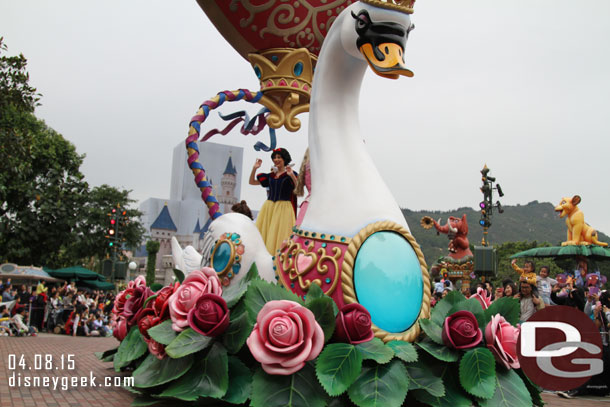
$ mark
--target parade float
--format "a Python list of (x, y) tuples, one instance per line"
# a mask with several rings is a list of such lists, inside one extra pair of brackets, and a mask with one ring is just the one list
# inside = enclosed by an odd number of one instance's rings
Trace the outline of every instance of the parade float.
[[(523, 406), (542, 405), (538, 390), (520, 370), (516, 354), (519, 306), (512, 297), (493, 302), (482, 292), (468, 299), (454, 291), (430, 309), (430, 280), (425, 260), (400, 210), (363, 146), (358, 120), (358, 103), (363, 76), (368, 67), (383, 78), (395, 79), (414, 74), (404, 66), (406, 40), (411, 30), (414, 1), (348, 0), (249, 1), (233, 2), (199, 0), (199, 4), (231, 45), (252, 63), (254, 73), (260, 80), (261, 90), (224, 91), (203, 103), (191, 122), (187, 144), (189, 163), (213, 221), (204, 252), (185, 258), (193, 250), (176, 248), (176, 264), (183, 266), (174, 283), (154, 293), (140, 277), (116, 297), (113, 335), (121, 342), (119, 347), (97, 355), (104, 361), (112, 361), (116, 371), (130, 371), (134, 378), (135, 406), (168, 402), (174, 405), (332, 406), (390, 406), (413, 405), (450, 406)], [(240, 214), (221, 214), (199, 156), (197, 141), (228, 130), (212, 130), (202, 135), (202, 126), (211, 111), (230, 101), (260, 103), (265, 107), (251, 120), (243, 111), (225, 115), (231, 127), (242, 121), (241, 131), (249, 135), (270, 126), (270, 146), (259, 143), (254, 147), (268, 152), (275, 148), (275, 129), (299, 130), (298, 114), (309, 111), (309, 143), (313, 189), (305, 218), (273, 256), (266, 251), (254, 223)]]

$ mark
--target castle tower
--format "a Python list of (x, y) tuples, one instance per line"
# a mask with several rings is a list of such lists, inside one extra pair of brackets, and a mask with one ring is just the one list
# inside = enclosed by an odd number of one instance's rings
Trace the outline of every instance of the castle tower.
[(158, 241), (160, 244), (159, 252), (157, 254), (155, 268), (160, 270), (163, 256), (172, 254), (171, 249), (171, 239), (176, 233), (178, 229), (173, 221), (168, 208), (167, 204), (166, 202), (163, 208), (154, 222), (150, 225), (151, 236), (152, 240)]
[(224, 172), (221, 179), (221, 187), (222, 191), (217, 197), (218, 202), (222, 205), (221, 210), (223, 213), (227, 213), (231, 212), (231, 208), (237, 201), (235, 196), (236, 178), (237, 172), (235, 166), (233, 165), (231, 156), (230, 155)]

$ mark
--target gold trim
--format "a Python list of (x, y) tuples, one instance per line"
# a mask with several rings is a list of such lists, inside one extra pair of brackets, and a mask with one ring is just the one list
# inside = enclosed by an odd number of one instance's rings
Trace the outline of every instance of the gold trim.
[[(221, 279), (227, 275), (232, 269), (233, 264), (241, 262), (241, 256), (237, 255), (238, 259), (236, 261), (236, 251), (235, 246), (239, 246), (239, 243), (235, 242), (235, 243), (230, 239), (219, 239), (216, 243), (211, 255), (210, 261), (210, 265), (216, 272), (217, 276)], [(217, 250), (223, 243), (227, 243), (230, 247), (231, 251), (231, 256), (229, 261), (225, 267), (222, 271), (217, 271), (214, 267), (214, 256)]]
[(414, 14), (414, 6), (415, 0), (360, 0), (363, 2), (371, 5), (377, 7), (389, 9), (409, 14)]
[(341, 277), (342, 283), (343, 299), (346, 304), (358, 302), (353, 283), (353, 268), (358, 250), (367, 238), (374, 233), (380, 231), (392, 231), (400, 234), (407, 239), (415, 251), (421, 268), (423, 283), (423, 298), (420, 312), (416, 321), (410, 328), (403, 332), (399, 333), (390, 333), (372, 324), (372, 328), (376, 336), (386, 342), (397, 340), (412, 342), (416, 340), (422, 330), (417, 322), (420, 318), (429, 318), (430, 314), (430, 302), (431, 292), (429, 275), (423, 253), (420, 248), (415, 239), (406, 228), (392, 221), (380, 221), (368, 225), (360, 231), (357, 235), (353, 237), (348, 247), (343, 261)]

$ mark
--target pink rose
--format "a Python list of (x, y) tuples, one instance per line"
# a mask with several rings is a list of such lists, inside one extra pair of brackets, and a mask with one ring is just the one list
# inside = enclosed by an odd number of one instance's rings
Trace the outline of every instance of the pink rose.
[(486, 289), (479, 287), (477, 290), (476, 294), (474, 294), (469, 298), (476, 298), (479, 302), (484, 310), (488, 308), (491, 304), (491, 296)]
[(161, 344), (157, 342), (152, 339), (151, 338), (148, 342), (148, 349), (150, 353), (159, 359), (162, 360), (166, 355), (165, 349), (165, 345)]
[(189, 326), (187, 318), (188, 313), (195, 305), (200, 296), (207, 293), (222, 295), (222, 287), (214, 269), (207, 267), (202, 268), (204, 269), (191, 272), (182, 283), (169, 298), (168, 302), (170, 315), (172, 320), (172, 328), (177, 332), (181, 332)]
[(516, 347), (520, 329), (514, 327), (509, 323), (499, 314), (495, 314), (485, 328), (485, 339), (488, 347), (494, 355), (496, 360), (502, 363), (508, 369), (512, 368), (516, 369), (520, 367), (517, 355)]
[(443, 326), (442, 335), (443, 342), (447, 347), (455, 349), (466, 349), (474, 347), (482, 341), (483, 335), (474, 314), (468, 311), (462, 310), (463, 311), (458, 311), (446, 318)]
[(254, 358), (261, 363), (263, 370), (269, 374), (284, 375), (290, 375), (298, 371), (304, 366), (305, 362), (316, 358), (323, 348), (324, 340), (324, 334), (311, 311), (295, 302), (284, 300), (268, 301), (259, 312), (257, 316), (257, 321), (252, 332), (247, 340), (247, 344)]
[(226, 303), (224, 299), (218, 295), (212, 294), (203, 294), (197, 301), (194, 307), (189, 311), (187, 319), (191, 328), (197, 332), (205, 336), (215, 337), (223, 333), (229, 325), (229, 311)]
[(372, 340), (374, 336), (371, 326), (372, 324), (370, 314), (366, 308), (360, 304), (356, 303), (351, 303), (344, 306), (336, 316), (336, 327), (335, 336), (338, 341), (350, 343), (354, 345)]

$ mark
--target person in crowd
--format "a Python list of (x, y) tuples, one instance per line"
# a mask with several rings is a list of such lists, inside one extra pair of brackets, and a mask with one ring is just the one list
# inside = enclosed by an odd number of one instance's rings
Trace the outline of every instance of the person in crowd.
[(518, 294), (516, 286), (512, 280), (510, 279), (506, 279), (503, 281), (504, 295), (506, 297), (514, 297)]
[(523, 269), (520, 268), (517, 264), (517, 259), (512, 259), (511, 264), (512, 268), (520, 275), (520, 281), (526, 280), (530, 285), (536, 285), (536, 281), (535, 264), (533, 261), (525, 261)]
[(500, 286), (496, 287), (494, 297), (496, 299), (498, 299), (504, 297), (504, 287)]
[(555, 304), (560, 305), (564, 305), (574, 307), (582, 311), (584, 310), (585, 302), (585, 298), (584, 291), (582, 287), (574, 287), (571, 284), (566, 287), (566, 295), (564, 296), (558, 295), (558, 293), (562, 288), (559, 283), (551, 288), (551, 301)]
[(545, 307), (544, 301), (540, 298), (535, 289), (535, 285), (533, 285), (522, 279), (519, 284), (520, 285), (518, 297), (520, 304), (520, 322), (524, 322), (528, 320), (536, 311), (541, 309)]
[(290, 165), (291, 157), (288, 151), (283, 148), (274, 149), (271, 156), (274, 166), (271, 172), (256, 175), (256, 170), (262, 166), (262, 159), (257, 159), (252, 169), (249, 181), (250, 185), (260, 185), (269, 189), (268, 198), (263, 205), (257, 217), (256, 224), (270, 254), (274, 255), (281, 246), (282, 242), (290, 237), (295, 222), (296, 204), (296, 197), (293, 192), (297, 182), (296, 174)]
[(13, 319), (11, 318), (9, 310), (6, 306), (2, 305), (0, 308), (0, 336), (13, 336), (13, 333), (11, 329), (11, 324), (13, 323)]
[(35, 294), (38, 295), (43, 294), (41, 293), (46, 293), (48, 289), (45, 285), (43, 280), (39, 280), (38, 284), (36, 288)]
[(433, 293), (442, 293), (444, 289), (444, 286), (442, 282), (441, 281), (441, 277), (442, 276), (438, 275), (434, 277), (434, 289)]
[(27, 325), (25, 321), (27, 321), (27, 313), (24, 308), (21, 308), (13, 318), (13, 320), (20, 334), (24, 334), (34, 336), (36, 336), (37, 332), (38, 332), (35, 327)]
[(4, 288), (1, 296), (2, 297), (1, 302), (10, 302), (14, 300), (15, 299), (16, 291), (11, 286), (7, 286), (9, 287)]
[(549, 277), (550, 267), (545, 265), (540, 268), (539, 273), (536, 284), (539, 293), (546, 305), (551, 305), (551, 291), (553, 286), (557, 284), (557, 280), (553, 279)]
[(466, 287), (463, 287), (461, 290), (461, 292), (464, 296), (466, 299), (470, 298), (471, 294), (470, 289)]

